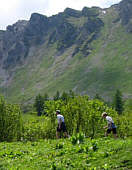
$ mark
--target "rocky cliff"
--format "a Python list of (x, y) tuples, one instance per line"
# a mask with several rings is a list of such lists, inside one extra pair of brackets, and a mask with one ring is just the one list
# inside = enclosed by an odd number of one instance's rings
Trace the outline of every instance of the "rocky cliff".
[(132, 29), (132, 0), (124, 0), (124, 1), (107, 9), (103, 9), (95, 7), (91, 8), (84, 7), (81, 12), (67, 7), (64, 12), (58, 14), (50, 17), (35, 13), (32, 14), (29, 21), (21, 20), (14, 24), (7, 27), (6, 31), (0, 31), (0, 71), (1, 75), (0, 80), (0, 91), (9, 98), (13, 97), (15, 101), (29, 100), (41, 91), (48, 92), (52, 95), (58, 90), (63, 91), (71, 89), (82, 94), (87, 92), (90, 96), (94, 93), (102, 93), (102, 95), (106, 97), (117, 88), (121, 88), (127, 96), (131, 95), (131, 90), (130, 86), (131, 80), (127, 80), (128, 84), (128, 89), (126, 84), (122, 86), (117, 81), (121, 82), (123, 80), (124, 72), (124, 68), (126, 68), (126, 78), (128, 79), (131, 72), (131, 57), (130, 45), (125, 49), (122, 45), (124, 39), (130, 43)]

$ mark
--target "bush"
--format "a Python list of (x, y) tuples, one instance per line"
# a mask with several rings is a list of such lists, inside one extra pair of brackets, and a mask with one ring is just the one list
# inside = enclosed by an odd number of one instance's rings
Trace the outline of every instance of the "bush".
[(21, 135), (22, 131), (22, 127), (21, 112), (20, 107), (17, 105), (7, 104), (2, 96), (1, 98), (0, 96), (0, 140), (3, 141), (11, 141), (20, 140)]
[(68, 101), (56, 100), (58, 101), (49, 101), (45, 103), (47, 115), (52, 118), (52, 122), (55, 126), (55, 122), (56, 118), (54, 113), (57, 109), (61, 110), (61, 112), (64, 116), (67, 129), (69, 134), (72, 135), (73, 133), (77, 133), (82, 132), (88, 137), (99, 137), (103, 135), (104, 135), (103, 128), (103, 127), (106, 123), (102, 118), (101, 116), (102, 112), (106, 111), (109, 115), (113, 117), (114, 120), (118, 115), (112, 108), (107, 107), (104, 103), (98, 100), (91, 100), (87, 97), (89, 96), (76, 96), (78, 97), (71, 98), (70, 97)]
[(117, 118), (117, 122), (116, 120), (117, 124), (116, 123), (117, 127), (118, 136), (123, 138), (132, 136), (132, 118), (131, 118), (129, 114), (129, 116), (125, 114), (126, 115), (122, 115), (118, 117)]
[(49, 118), (45, 116), (40, 116), (42, 117), (34, 117), (31, 119), (25, 122), (24, 125), (23, 132), (22, 141), (27, 141), (27, 140), (31, 141), (35, 141), (39, 139), (51, 138), (55, 138), (55, 134), (56, 130), (53, 126), (51, 119), (52, 118)]
[(36, 117), (38, 116), (33, 117), (33, 116), (24, 123), (23, 136), (23, 140), (30, 140), (32, 141), (40, 139), (49, 138), (55, 138), (57, 125), (57, 120), (55, 112), (57, 109), (61, 110), (61, 114), (64, 115), (67, 130), (69, 135), (71, 136), (74, 134), (73, 138), (77, 135), (75, 134), (79, 134), (83, 133), (86, 137), (96, 138), (94, 137), (103, 137), (104, 135), (104, 131), (103, 127), (106, 126), (107, 122), (101, 117), (102, 113), (103, 112), (107, 112), (109, 116), (111, 116), (113, 119), (117, 127), (118, 136), (123, 137), (132, 136), (132, 121), (129, 120), (126, 115), (118, 115), (116, 111), (111, 108), (110, 108), (101, 101), (97, 99), (91, 100), (90, 100), (88, 96), (74, 96), (71, 98), (67, 98), (67, 100), (61, 100), (63, 99), (55, 100), (50, 100), (45, 102), (44, 106), (45, 116)]

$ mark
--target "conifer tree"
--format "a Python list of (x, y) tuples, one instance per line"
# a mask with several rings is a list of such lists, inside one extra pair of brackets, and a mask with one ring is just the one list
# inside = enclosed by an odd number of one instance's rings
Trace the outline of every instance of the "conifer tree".
[(49, 99), (49, 97), (47, 93), (45, 93), (43, 99), (45, 100), (43, 101), (48, 101)]
[(68, 95), (65, 91), (64, 91), (61, 96), (61, 98), (63, 101), (67, 101), (69, 96)]
[(70, 98), (74, 98), (75, 96), (74, 92), (71, 90), (69, 90), (69, 96)]
[(94, 98), (95, 99), (97, 99), (103, 101), (103, 100), (99, 94), (97, 92)]
[(35, 99), (35, 101), (34, 106), (37, 112), (37, 115), (40, 116), (41, 116), (44, 110), (44, 97), (39, 94), (38, 94)]
[(55, 100), (59, 100), (60, 98), (60, 94), (58, 90), (53, 98)]
[(122, 94), (120, 90), (117, 90), (115, 94), (114, 100), (114, 104), (115, 110), (119, 113), (117, 114), (122, 114), (123, 110), (123, 103)]

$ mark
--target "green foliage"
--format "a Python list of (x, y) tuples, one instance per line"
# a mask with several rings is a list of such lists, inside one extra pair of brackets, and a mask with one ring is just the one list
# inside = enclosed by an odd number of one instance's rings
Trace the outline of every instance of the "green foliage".
[(9, 141), (20, 140), (22, 132), (22, 127), (21, 112), (20, 107), (18, 105), (8, 104), (6, 102), (3, 97), (0, 97), (0, 141)]
[(120, 137), (124, 138), (132, 136), (132, 115), (131, 114), (127, 114), (123, 113), (125, 114), (118, 116), (116, 126), (117, 124), (117, 130)]
[(55, 99), (53, 100), (59, 100), (60, 98), (60, 94), (58, 90), (53, 98)]
[(37, 117), (33, 114), (31, 115), (23, 116), (24, 120), (23, 131), (23, 140), (29, 140), (33, 141), (46, 138), (55, 138), (56, 131), (57, 125), (56, 110), (59, 109), (64, 116), (67, 130), (69, 135), (73, 136), (73, 143), (76, 143), (78, 140), (77, 135), (81, 134), (81, 133), (85, 134), (85, 136), (93, 138), (102, 137), (104, 136), (104, 132), (105, 132), (103, 128), (107, 124), (106, 120), (102, 119), (101, 115), (104, 111), (108, 113), (108, 115), (112, 117), (117, 127), (117, 131), (118, 137), (120, 137), (124, 138), (128, 136), (132, 136), (132, 118), (130, 115), (126, 115), (126, 113), (122, 114), (123, 115), (118, 115), (116, 111), (109, 107), (101, 101), (97, 99), (91, 100), (90, 100), (88, 96), (76, 96), (72, 91), (68, 93), (65, 93), (64, 98), (57, 100), (51, 100), (45, 101), (43, 108), (45, 110), (41, 111), (46, 113), (45, 116)]
[(68, 94), (65, 92), (63, 92), (61, 96), (61, 98), (63, 101), (67, 101), (68, 99)]
[(44, 102), (43, 97), (39, 94), (40, 95), (36, 96), (34, 106), (36, 109), (38, 116), (41, 116), (43, 112), (44, 108)]
[(49, 100), (48, 94), (46, 93), (45, 92), (44, 96), (43, 96), (39, 94), (37, 95), (35, 99), (34, 106), (37, 112), (38, 116), (40, 116), (45, 113), (44, 108), (45, 101)]
[(52, 119), (49, 117), (44, 116), (38, 117), (34, 117), (32, 116), (31, 118), (24, 122), (23, 132), (21, 140), (24, 141), (35, 141), (40, 139), (51, 138), (55, 138), (56, 129), (55, 128), (54, 124), (52, 123)]
[(105, 122), (103, 120), (101, 116), (102, 112), (105, 111), (109, 113), (112, 117), (116, 118), (117, 116), (116, 112), (110, 108), (109, 108), (102, 102), (98, 100), (90, 100), (88, 96), (79, 96), (72, 98), (68, 98), (68, 100), (66, 102), (62, 100), (54, 101), (47, 101), (45, 104), (47, 109), (46, 111), (48, 116), (53, 120), (53, 124), (55, 124), (56, 118), (54, 113), (56, 109), (57, 109), (61, 110), (61, 114), (63, 114), (65, 119), (65, 121), (67, 128), (69, 134), (72, 135), (73, 133), (77, 133), (82, 132), (87, 136), (93, 137), (102, 135), (103, 133), (103, 127)]
[(72, 144), (73, 144), (73, 145), (82, 143), (84, 141), (85, 135), (84, 134), (80, 132), (80, 133), (75, 134), (77, 135), (72, 135), (70, 139)]
[(67, 92), (63, 91), (62, 96), (61, 94), (60, 99), (66, 102), (71, 98), (74, 98), (75, 96), (74, 92), (71, 90), (70, 90)]
[(124, 112), (132, 113), (132, 99), (128, 99), (125, 101), (124, 108)]
[(132, 159), (131, 155), (132, 151), (132, 141), (129, 139), (122, 140), (120, 139), (115, 140), (106, 138), (101, 138), (92, 140), (85, 138), (83, 142), (74, 146), (69, 139), (51, 140), (43, 140), (36, 142), (24, 142), (0, 143), (0, 169), (13, 169), (11, 170), (20, 169), (24, 169), (24, 170), (28, 169), (37, 170), (44, 169), (48, 170), (55, 169), (60, 170), (75, 169), (82, 170), (80, 169), (97, 170), (97, 169), (101, 170), (108, 169), (106, 170), (125, 169), (132, 169)]
[(114, 103), (115, 110), (119, 113), (117, 114), (122, 114), (124, 107), (123, 109), (124, 102), (123, 104), (122, 94), (120, 90), (117, 90), (115, 94)]
[(64, 144), (62, 143), (57, 143), (56, 145), (56, 149), (62, 149)]
[(45, 93), (43, 97), (44, 101), (50, 100), (49, 99), (49, 97), (47, 93)]
[(101, 115), (104, 111), (108, 113), (108, 115), (112, 117), (117, 127), (117, 132), (120, 137), (132, 136), (132, 130), (131, 132), (132, 126), (132, 119), (130, 119), (130, 116), (122, 115), (119, 116), (116, 111), (109, 107), (101, 101), (96, 99), (92, 100), (90, 100), (88, 96), (74, 96), (73, 98), (69, 98), (68, 96), (67, 100), (48, 101), (45, 103), (47, 116), (52, 120), (53, 127), (56, 128), (57, 124), (56, 123), (56, 119), (55, 110), (59, 109), (60, 111), (61, 109), (61, 114), (64, 115), (66, 126), (69, 134), (72, 135), (77, 133), (82, 132), (88, 137), (94, 138), (104, 136), (104, 131), (103, 127), (107, 124), (106, 120), (102, 119)]
[(69, 90), (69, 94), (68, 92), (70, 98), (74, 98), (75, 97), (75, 93), (71, 90)]
[(98, 99), (99, 100), (104, 101), (101, 96), (97, 93), (96, 94), (94, 98), (94, 99)]

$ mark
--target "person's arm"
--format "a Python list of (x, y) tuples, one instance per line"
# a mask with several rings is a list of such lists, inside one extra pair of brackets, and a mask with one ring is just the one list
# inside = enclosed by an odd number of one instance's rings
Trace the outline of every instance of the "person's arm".
[(104, 129), (108, 128), (108, 126), (104, 126)]
[(106, 127), (107, 128), (111, 129), (112, 125), (112, 123), (113, 122), (109, 121)]
[[(108, 128), (108, 125), (107, 123), (107, 126), (102, 127), (105, 129)], [(107, 119), (106, 118), (106, 120), (107, 120)]]

